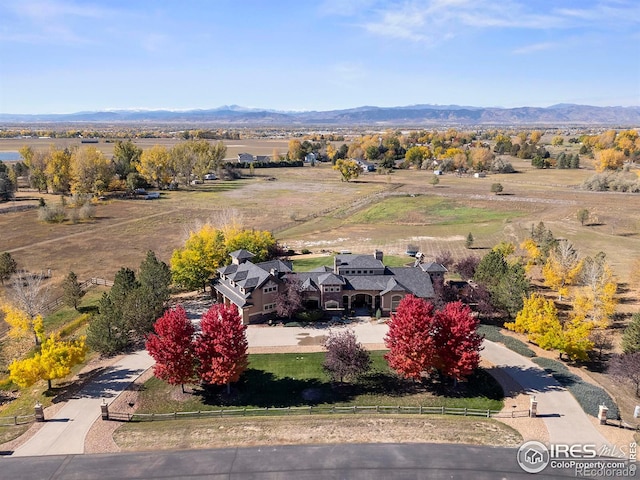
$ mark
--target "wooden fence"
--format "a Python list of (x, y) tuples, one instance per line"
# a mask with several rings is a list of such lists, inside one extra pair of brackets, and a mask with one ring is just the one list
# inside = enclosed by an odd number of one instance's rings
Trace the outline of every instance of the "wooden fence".
[(0, 417), (0, 426), (12, 426), (26, 424), (35, 422), (35, 414), (29, 414), (31, 415), (26, 415), (8, 416)]
[(424, 415), (431, 414), (446, 415), (472, 416), (489, 418), (499, 416), (500, 410), (440, 407), (384, 406), (302, 406), (298, 407), (275, 407), (255, 408), (223, 409), (187, 412), (176, 412), (161, 414), (153, 414), (108, 412), (108, 420), (128, 422), (139, 422), (173, 420), (188, 418), (217, 418), (234, 417), (316, 415), (345, 414), (401, 414)]
[[(80, 288), (84, 291), (96, 285), (113, 286), (113, 281), (108, 280), (101, 278), (91, 278), (80, 284)], [(51, 313), (64, 304), (64, 297), (61, 296), (44, 305), (43, 309), (43, 313)]]

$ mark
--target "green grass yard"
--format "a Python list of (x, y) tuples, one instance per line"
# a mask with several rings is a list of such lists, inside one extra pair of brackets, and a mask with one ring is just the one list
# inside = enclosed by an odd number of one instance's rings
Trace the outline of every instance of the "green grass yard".
[[(186, 387), (192, 394), (175, 396), (176, 391), (180, 391), (180, 387), (173, 387), (154, 377), (145, 383), (138, 401), (138, 413), (168, 413), (176, 411), (193, 411), (217, 409), (223, 407), (241, 407), (254, 408), (314, 405), (325, 406), (345, 406), (349, 405), (368, 406), (442, 406), (454, 408), (470, 408), (500, 410), (503, 404), (501, 387), (481, 368), (471, 378), (454, 389), (450, 387), (439, 387), (429, 388), (400, 379), (389, 369), (383, 357), (384, 351), (374, 351), (372, 355), (372, 372), (354, 383), (336, 386), (332, 385), (322, 368), (324, 353), (285, 354), (257, 354), (249, 356), (249, 368), (238, 383), (232, 385), (232, 395), (227, 397), (225, 387), (213, 387), (203, 390), (198, 387)], [(309, 394), (315, 399), (309, 401)]]

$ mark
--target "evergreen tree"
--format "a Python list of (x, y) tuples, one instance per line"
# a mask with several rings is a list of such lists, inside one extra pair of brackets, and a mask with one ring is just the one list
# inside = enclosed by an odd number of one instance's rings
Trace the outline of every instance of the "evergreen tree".
[(169, 266), (165, 263), (157, 259), (154, 252), (149, 249), (145, 258), (140, 265), (138, 276), (138, 280), (141, 286), (150, 292), (154, 301), (151, 307), (156, 311), (161, 310), (170, 297), (171, 273)]
[(17, 272), (17, 262), (14, 260), (9, 252), (3, 252), (0, 256), (0, 284), (4, 285), (5, 280), (9, 280), (12, 275)]
[(79, 282), (76, 274), (71, 270), (63, 282), (63, 298), (66, 305), (72, 307), (77, 310), (81, 299), (84, 293)]
[(93, 317), (89, 324), (87, 331), (87, 345), (94, 350), (105, 355), (111, 355), (123, 351), (129, 346), (131, 341), (128, 324), (121, 311), (114, 303), (111, 299), (109, 295), (104, 293), (100, 301), (98, 307), (98, 314)]
[(624, 331), (622, 339), (622, 347), (625, 354), (635, 353), (640, 352), (640, 313), (635, 313), (632, 317), (631, 321)]
[(129, 268), (123, 267), (115, 274), (114, 283), (109, 293), (110, 298), (117, 308), (122, 308), (126, 298), (132, 291), (139, 287), (140, 283), (136, 279), (135, 272)]

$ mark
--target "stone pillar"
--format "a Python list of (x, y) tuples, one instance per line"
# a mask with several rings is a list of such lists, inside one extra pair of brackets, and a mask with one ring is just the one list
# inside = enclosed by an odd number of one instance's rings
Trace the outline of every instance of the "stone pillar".
[(35, 420), (38, 422), (44, 422), (45, 418), (43, 408), (39, 401), (36, 401), (35, 408), (34, 406), (35, 416)]
[(103, 398), (103, 402), (101, 405), (101, 414), (102, 420), (109, 420), (109, 414), (108, 405), (104, 399)]
[(607, 416), (608, 408), (607, 406), (603, 404), (604, 405), (599, 405), (598, 419), (600, 424), (603, 425), (607, 423)]
[(535, 396), (531, 396), (530, 401), (529, 417), (534, 418), (537, 416), (537, 401)]

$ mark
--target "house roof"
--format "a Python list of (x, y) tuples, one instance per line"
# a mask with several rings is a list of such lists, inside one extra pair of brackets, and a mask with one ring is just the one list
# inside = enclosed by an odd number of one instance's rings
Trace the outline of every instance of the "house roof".
[(244, 249), (240, 249), (235, 251), (234, 251), (229, 254), (232, 258), (236, 258), (240, 260), (249, 260), (256, 256), (252, 253)]
[(273, 260), (254, 264), (258, 267), (268, 272), (272, 270), (279, 273), (292, 273), (292, 266), (290, 262), (283, 261), (279, 260)]
[(335, 256), (335, 264), (339, 267), (362, 268), (384, 268), (384, 265), (382, 261), (377, 259), (372, 255), (343, 254), (340, 254)]
[(240, 308), (243, 308), (252, 304), (247, 301), (248, 294), (243, 295), (225, 283), (219, 282), (213, 286), (214, 289), (223, 295)]
[(445, 267), (441, 264), (434, 262), (427, 262), (429, 263), (420, 264), (420, 268), (424, 271), (428, 273), (444, 273), (448, 272), (447, 268)]
[(430, 277), (424, 273), (421, 269), (412, 267), (393, 267), (389, 269), (399, 283), (416, 296), (423, 298), (435, 298), (435, 292)]
[(346, 283), (343, 277), (339, 275), (332, 273), (323, 273), (318, 278), (318, 285), (343, 285)]

